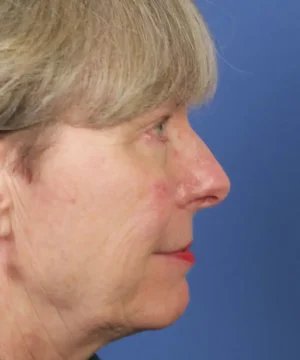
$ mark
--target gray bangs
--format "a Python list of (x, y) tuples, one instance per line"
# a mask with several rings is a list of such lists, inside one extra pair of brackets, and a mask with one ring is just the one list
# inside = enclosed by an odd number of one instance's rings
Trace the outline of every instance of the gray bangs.
[(82, 94), (90, 114), (90, 124), (95, 126), (103, 124), (112, 125), (129, 120), (158, 106), (166, 101), (171, 100), (188, 105), (200, 105), (214, 95), (217, 79), (217, 71), (214, 45), (203, 19), (192, 2), (179, 0), (149, 1), (139, 0), (128, 2), (123, 6), (121, 15), (119, 9), (111, 9), (107, 16), (107, 24), (99, 28), (107, 28), (104, 33), (100, 34), (94, 46), (99, 49), (94, 56), (93, 66), (88, 66), (86, 86)]
[[(214, 95), (217, 75), (214, 45), (204, 20), (191, 0), (130, 0), (126, 1), (114, 0), (29, 0), (25, 2), (18, 0), (0, 5), (0, 126), (2, 130), (16, 130), (38, 124), (62, 121), (72, 122), (73, 126), (94, 127), (114, 125), (131, 119), (170, 100), (189, 105), (202, 103)], [(60, 116), (73, 107), (80, 110), (75, 118)]]

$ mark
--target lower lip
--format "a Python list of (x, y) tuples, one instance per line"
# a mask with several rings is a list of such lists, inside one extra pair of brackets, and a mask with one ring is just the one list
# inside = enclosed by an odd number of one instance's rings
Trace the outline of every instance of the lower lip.
[(179, 259), (191, 264), (195, 264), (195, 258), (194, 254), (190, 251), (186, 251), (184, 252), (180, 252), (168, 254), (165, 255), (167, 256)]

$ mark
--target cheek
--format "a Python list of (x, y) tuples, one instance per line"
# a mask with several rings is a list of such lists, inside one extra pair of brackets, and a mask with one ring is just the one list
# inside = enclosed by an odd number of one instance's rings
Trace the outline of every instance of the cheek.
[(171, 190), (166, 181), (158, 180), (148, 186), (145, 190), (146, 196), (139, 200), (136, 207), (130, 212), (126, 211), (126, 219), (118, 229), (116, 237), (109, 246), (114, 249), (113, 254), (115, 261), (113, 262), (114, 266), (110, 271), (110, 279), (114, 279), (111, 283), (119, 289), (117, 293), (120, 298), (130, 300), (142, 285), (147, 277), (147, 272), (149, 269), (149, 262), (152, 258), (153, 253), (159, 249), (162, 243), (166, 242), (166, 229), (172, 213)]
[(158, 228), (164, 228), (168, 222), (171, 216), (174, 204), (172, 200), (173, 198), (172, 193), (172, 189), (171, 185), (166, 182), (168, 181), (162, 180), (158, 180), (152, 185), (151, 208), (154, 215), (155, 213), (155, 222)]
[(166, 183), (162, 181), (158, 181), (153, 185), (153, 189), (154, 197), (160, 202), (162, 202), (169, 197), (169, 194), (170, 192)]
[[(122, 211), (113, 223), (114, 229), (118, 229), (114, 236), (113, 240), (109, 246), (115, 248), (120, 261), (128, 261), (126, 266), (128, 267), (129, 263), (134, 267), (134, 263), (145, 263), (149, 255), (153, 253), (157, 248), (157, 244), (163, 241), (165, 229), (171, 216), (172, 210), (171, 192), (167, 183), (162, 180), (158, 180), (144, 187), (144, 191), (137, 196), (132, 194), (132, 198), (122, 203), (123, 206)], [(111, 213), (115, 213), (114, 208)], [(115, 226), (116, 222), (119, 225)]]
[(161, 180), (163, 181), (158, 181), (153, 185), (152, 190), (152, 205), (153, 213), (154, 211), (157, 215), (157, 223), (163, 225), (166, 223), (171, 213), (172, 209), (172, 192), (170, 186), (166, 183), (168, 182)]
[(124, 213), (126, 219), (125, 223), (127, 228), (125, 232), (132, 235), (131, 239), (135, 247), (138, 240), (140, 248), (144, 245), (147, 248), (151, 247), (159, 241), (160, 241), (166, 225), (167, 224), (172, 212), (171, 190), (166, 181), (162, 180), (158, 180), (144, 187), (143, 192), (138, 194), (133, 202), (127, 201)]
[(175, 151), (174, 149), (172, 155), (174, 159), (178, 159), (180, 155), (179, 151), (175, 149)]

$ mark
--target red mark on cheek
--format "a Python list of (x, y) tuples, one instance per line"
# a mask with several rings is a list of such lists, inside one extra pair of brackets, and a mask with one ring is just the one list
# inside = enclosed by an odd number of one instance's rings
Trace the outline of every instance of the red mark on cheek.
[(161, 200), (165, 199), (169, 196), (169, 192), (168, 187), (165, 182), (158, 182), (154, 184), (154, 189), (156, 197)]
[(179, 156), (180, 155), (178, 150), (173, 150), (173, 154), (174, 158), (178, 158)]

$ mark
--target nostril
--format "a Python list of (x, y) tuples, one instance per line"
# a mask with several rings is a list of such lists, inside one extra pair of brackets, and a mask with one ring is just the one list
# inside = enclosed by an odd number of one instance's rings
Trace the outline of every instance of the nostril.
[(211, 206), (217, 205), (219, 202), (220, 201), (218, 197), (216, 196), (205, 196), (203, 199), (203, 204), (208, 207)]
[(194, 205), (195, 205), (200, 208), (204, 208), (211, 207), (217, 205), (220, 201), (220, 199), (216, 196), (204, 196), (200, 198), (199, 198), (196, 200)]
[(206, 198), (204, 199), (206, 203), (210, 204), (214, 204), (218, 202), (219, 202), (219, 198), (216, 196), (206, 196), (208, 197), (204, 197)]

